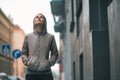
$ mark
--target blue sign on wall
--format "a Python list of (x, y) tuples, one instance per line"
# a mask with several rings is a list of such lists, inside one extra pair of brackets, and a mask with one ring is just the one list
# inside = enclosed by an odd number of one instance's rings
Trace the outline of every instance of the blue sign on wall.
[(20, 56), (21, 58), (21, 51), (17, 49), (16, 49), (14, 50), (13, 50), (12, 54), (13, 58), (18, 59)]
[(6, 44), (2, 45), (2, 53), (5, 54), (9, 54), (11, 50), (11, 46), (9, 44)]

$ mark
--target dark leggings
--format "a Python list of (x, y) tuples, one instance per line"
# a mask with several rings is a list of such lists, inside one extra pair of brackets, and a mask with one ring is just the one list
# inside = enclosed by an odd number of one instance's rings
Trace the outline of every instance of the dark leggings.
[(52, 74), (26, 74), (26, 80), (53, 80), (53, 78)]

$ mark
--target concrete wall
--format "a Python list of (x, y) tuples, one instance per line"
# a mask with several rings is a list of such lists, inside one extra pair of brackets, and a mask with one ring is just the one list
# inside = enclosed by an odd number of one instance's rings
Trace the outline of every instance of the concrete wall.
[[(71, 2), (72, 0), (66, 0), (65, 6), (66, 10), (66, 31), (65, 42), (64, 63), (67, 63), (67, 65), (64, 65), (65, 75), (65, 80), (110, 80), (120, 80), (120, 55), (120, 48), (119, 50), (120, 44), (120, 36), (119, 38), (120, 32), (120, 15), (119, 17), (120, 11), (120, 1), (118, 0), (80, 0), (78, 1), (82, 1), (82, 9), (79, 15), (80, 16), (78, 16), (76, 8), (77, 0), (73, 0), (74, 3), (74, 23), (75, 21), (74, 29), (72, 33), (70, 33), (70, 25), (72, 17), (71, 9), (72, 11)], [(72, 62), (70, 62), (66, 60), (70, 60)], [(68, 64), (70, 66), (67, 68)], [(68, 76), (72, 75), (71, 76), (71, 77)], [(78, 25), (79, 22), (79, 27)], [(79, 32), (79, 36), (78, 34)]]
[(93, 80), (93, 61), (92, 46), (92, 35), (90, 31), (90, 20), (89, 22), (90, 18), (89, 10), (90, 12), (89, 6), (90, 6), (89, 4), (89, 0), (82, 0), (83, 2), (83, 30), (82, 28), (83, 32), (83, 80)]
[(108, 16), (109, 30), (109, 34), (110, 48), (110, 62), (111, 76), (111, 80), (120, 80), (120, 0), (113, 0), (111, 4), (109, 5), (108, 10)]
[(71, 3), (70, 5), (71, 1), (67, 0), (65, 1), (66, 5), (65, 7), (66, 15), (66, 22), (65, 27), (66, 25), (66, 30), (64, 42), (64, 51), (63, 58), (64, 72), (64, 80), (72, 80), (72, 76), (71, 65), (71, 42), (70, 31), (69, 33), (70, 27), (69, 28), (70, 24), (69, 22), (71, 21), (71, 16), (70, 9), (67, 7), (71, 7)]

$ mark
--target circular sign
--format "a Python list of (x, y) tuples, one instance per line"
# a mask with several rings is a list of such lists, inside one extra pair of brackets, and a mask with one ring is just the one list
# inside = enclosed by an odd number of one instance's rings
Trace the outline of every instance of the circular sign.
[(21, 51), (17, 49), (16, 49), (14, 50), (13, 50), (12, 54), (13, 58), (18, 59), (20, 56), (21, 58)]

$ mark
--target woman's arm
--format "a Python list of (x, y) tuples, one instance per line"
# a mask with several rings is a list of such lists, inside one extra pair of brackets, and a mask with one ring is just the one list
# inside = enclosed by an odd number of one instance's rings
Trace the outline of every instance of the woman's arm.
[(50, 49), (51, 51), (51, 56), (49, 60), (48, 61), (51, 67), (52, 66), (56, 63), (56, 62), (58, 58), (58, 51), (56, 43), (54, 36), (53, 37), (51, 43)]
[(28, 57), (29, 53), (28, 43), (27, 36), (25, 36), (23, 45), (22, 50), (22, 58), (23, 64), (27, 66), (28, 61), (29, 61)]

